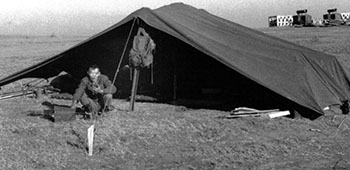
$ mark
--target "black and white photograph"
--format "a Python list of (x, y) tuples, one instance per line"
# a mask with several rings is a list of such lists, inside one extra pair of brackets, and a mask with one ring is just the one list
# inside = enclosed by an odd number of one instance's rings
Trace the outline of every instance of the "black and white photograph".
[(0, 0), (0, 170), (313, 170), (350, 170), (350, 3), (345, 0), (220, 0), (216, 1), (200, 0), (125, 0)]

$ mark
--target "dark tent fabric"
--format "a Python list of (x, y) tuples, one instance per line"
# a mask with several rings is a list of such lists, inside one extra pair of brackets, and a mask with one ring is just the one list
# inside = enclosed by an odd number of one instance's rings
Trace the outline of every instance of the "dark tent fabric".
[[(40, 63), (0, 80), (0, 86), (4, 85), (19, 79), (30, 77), (48, 78), (56, 75), (62, 71), (66, 71), (75, 77), (81, 77), (86, 74), (87, 66), (94, 63), (102, 66), (101, 71), (113, 77), (121, 56), (131, 28), (135, 25), (131, 35), (136, 35), (138, 25), (144, 27), (149, 33), (157, 45), (155, 57), (154, 72), (145, 69), (143, 76), (149, 81), (151, 73), (154, 79), (154, 84), (148, 83), (155, 89), (165, 89), (163, 94), (178, 90), (184, 90), (192, 85), (185, 82), (189, 80), (198, 84), (207, 84), (202, 82), (209, 78), (212, 83), (208, 82), (208, 87), (219, 86), (234, 89), (240, 84), (244, 86), (242, 79), (236, 80), (234, 76), (243, 77), (249, 81), (256, 83), (261, 88), (296, 104), (322, 114), (324, 107), (333, 104), (341, 104), (341, 101), (349, 99), (349, 79), (338, 60), (333, 56), (303, 47), (289, 42), (240, 25), (211, 14), (204, 10), (198, 9), (182, 3), (175, 3), (153, 10), (146, 8), (142, 8), (134, 12), (115, 25), (69, 49)], [(130, 86), (129, 74), (121, 72), (117, 80), (117, 86), (122, 86), (127, 81)], [(123, 58), (122, 66), (128, 63), (127, 56), (132, 43), (132, 38), (128, 44), (126, 53)], [(170, 89), (162, 86), (167, 85), (171, 86), (177, 83), (183, 85), (178, 87)], [(175, 83), (174, 73), (178, 74), (178, 78)]]

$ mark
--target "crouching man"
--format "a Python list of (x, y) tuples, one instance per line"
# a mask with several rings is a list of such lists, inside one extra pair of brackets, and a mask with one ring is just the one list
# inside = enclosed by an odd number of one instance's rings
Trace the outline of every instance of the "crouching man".
[(75, 91), (72, 102), (71, 108), (75, 108), (78, 101), (83, 105), (84, 110), (90, 117), (96, 115), (100, 112), (109, 111), (113, 110), (114, 108), (111, 104), (112, 99), (112, 95), (116, 92), (116, 87), (112, 83), (107, 76), (100, 73), (100, 69), (97, 65), (93, 65), (88, 68), (87, 76), (82, 79), (78, 87)]

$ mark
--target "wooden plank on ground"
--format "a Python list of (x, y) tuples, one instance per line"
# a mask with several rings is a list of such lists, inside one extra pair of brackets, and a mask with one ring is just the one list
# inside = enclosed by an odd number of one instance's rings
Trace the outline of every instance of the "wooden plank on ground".
[(272, 109), (270, 110), (258, 110), (244, 111), (235, 111), (232, 113), (230, 113), (236, 115), (243, 114), (251, 114), (266, 113), (279, 111), (279, 109)]

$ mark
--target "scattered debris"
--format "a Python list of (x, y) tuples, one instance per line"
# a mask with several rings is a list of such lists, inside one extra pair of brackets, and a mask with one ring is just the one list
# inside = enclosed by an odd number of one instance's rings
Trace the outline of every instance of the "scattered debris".
[(330, 106), (325, 106), (327, 107), (323, 108), (324, 111), (329, 110), (330, 110)]
[(241, 107), (237, 108), (231, 111), (234, 113), (231, 113), (236, 115), (241, 114), (249, 114), (260, 113), (264, 113), (276, 111), (279, 111), (279, 109), (265, 110), (259, 110), (251, 108), (244, 107)]
[(268, 117), (272, 119), (273, 118), (289, 115), (290, 115), (290, 112), (288, 111), (279, 111), (279, 109), (263, 110), (259, 110), (251, 108), (244, 107), (240, 107), (235, 109), (234, 109), (230, 115), (226, 116), (223, 117), (226, 118), (232, 118), (249, 117)]
[(309, 131), (316, 132), (321, 132), (321, 130), (317, 129), (309, 129)]
[[(158, 100), (155, 98), (150, 96), (142, 95), (136, 95), (135, 98), (136, 101), (143, 102), (155, 102)], [(130, 101), (130, 97), (126, 100), (129, 101)]]
[(177, 106), (175, 109), (176, 112), (184, 112), (188, 110), (188, 108), (184, 106)]
[(34, 96), (35, 98), (39, 98), (44, 94), (46, 95), (54, 93), (59, 92), (59, 89), (54, 88), (51, 86), (46, 85), (42, 86), (26, 85), (22, 87), (21, 88), (21, 89), (15, 91), (11, 91), (3, 93), (0, 94), (0, 100), (13, 98), (23, 96)]
[(343, 120), (341, 122), (338, 127), (338, 129), (341, 127), (345, 120), (346, 120), (347, 116), (345, 116)]
[(51, 98), (56, 99), (71, 100), (73, 99), (73, 95), (68, 93), (59, 93), (51, 95)]
[(278, 111), (276, 112), (272, 112), (268, 113), (269, 118), (273, 119), (271, 118), (273, 118), (285, 116), (290, 115), (290, 112), (288, 111)]

